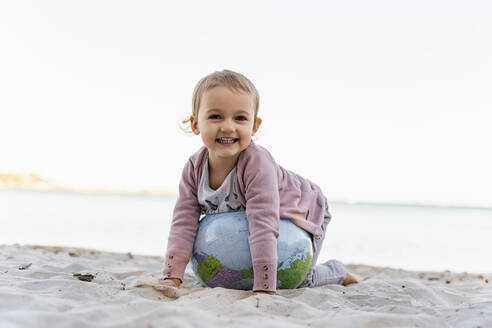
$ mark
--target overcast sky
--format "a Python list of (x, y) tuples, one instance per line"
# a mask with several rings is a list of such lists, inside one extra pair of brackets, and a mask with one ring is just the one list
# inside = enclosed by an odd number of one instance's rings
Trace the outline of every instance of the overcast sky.
[(201, 138), (185, 136), (180, 132), (179, 121), (191, 113), (191, 92), (199, 78), (216, 70), (230, 69), (243, 73), (258, 87), (261, 96), (260, 114), (264, 121), (256, 142), (268, 148), (279, 164), (317, 183), (331, 200), (438, 203), (443, 204), (492, 206), (492, 92), (492, 1), (354, 1), (12, 1), (0, 1), (0, 172), (33, 172), (60, 184), (82, 187), (177, 190), (182, 168), (189, 156), (201, 146)]

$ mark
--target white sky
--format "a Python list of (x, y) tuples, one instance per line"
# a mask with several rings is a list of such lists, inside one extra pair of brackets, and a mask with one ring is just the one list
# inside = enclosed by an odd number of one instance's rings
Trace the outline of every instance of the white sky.
[(0, 1), (0, 172), (34, 172), (61, 184), (83, 187), (177, 189), (182, 168), (188, 157), (202, 145), (200, 137), (183, 136), (177, 123), (191, 112), (191, 93), (196, 82), (206, 74), (226, 68), (242, 72), (255, 83), (261, 94), (260, 115), (264, 121), (256, 143), (268, 148), (279, 164), (317, 183), (331, 200), (440, 203), (444, 204), (492, 206), (492, 158), (490, 143), (492, 137), (492, 1), (355, 1), (64, 1)]

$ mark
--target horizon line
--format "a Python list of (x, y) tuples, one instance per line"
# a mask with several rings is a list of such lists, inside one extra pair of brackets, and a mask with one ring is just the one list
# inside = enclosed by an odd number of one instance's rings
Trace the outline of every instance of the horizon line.
[[(169, 197), (178, 197), (179, 193), (175, 191), (158, 190), (148, 189), (137, 189), (133, 190), (123, 189), (86, 188), (71, 188), (55, 187), (57, 188), (42, 186), (44, 187), (6, 187), (0, 185), (0, 191), (22, 191), (45, 192), (54, 192), (79, 194), (102, 195), (138, 196)], [(425, 202), (390, 202), (378, 201), (335, 199), (331, 199), (328, 203), (335, 204), (371, 206), (384, 206), (407, 207), (445, 208), (452, 209), (465, 209), (484, 210), (488, 211), (492, 210), (492, 206), (474, 205), (453, 204)]]

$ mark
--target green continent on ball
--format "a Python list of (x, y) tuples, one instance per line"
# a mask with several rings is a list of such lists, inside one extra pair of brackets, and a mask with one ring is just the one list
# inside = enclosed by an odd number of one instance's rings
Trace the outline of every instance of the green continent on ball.
[(198, 264), (198, 274), (203, 281), (208, 284), (222, 266), (222, 265), (219, 260), (212, 256), (209, 256), (199, 263)]
[(280, 289), (293, 289), (297, 287), (305, 278), (309, 270), (312, 258), (312, 256), (309, 252), (305, 260), (300, 260), (298, 259), (290, 263), (290, 267), (286, 269), (282, 269), (277, 271), (277, 278), (281, 283)]
[(254, 271), (252, 267), (250, 269), (246, 269), (240, 270), (241, 277), (244, 279), (245, 279), (249, 278), (254, 279)]

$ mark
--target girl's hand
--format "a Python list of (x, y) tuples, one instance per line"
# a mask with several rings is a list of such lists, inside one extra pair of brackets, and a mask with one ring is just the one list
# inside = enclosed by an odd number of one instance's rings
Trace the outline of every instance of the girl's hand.
[(263, 294), (275, 295), (277, 293), (274, 291), (254, 291), (252, 295)]
[(244, 297), (243, 298), (243, 299), (248, 298), (259, 294), (263, 294), (274, 295), (277, 293), (274, 291), (255, 291), (251, 293), (251, 294)]
[(181, 282), (181, 280), (177, 278), (166, 278), (165, 280), (159, 281), (159, 285), (163, 285), (167, 286), (174, 287), (178, 288), (180, 286)]
[(165, 280), (161, 280), (158, 284), (153, 286), (154, 289), (160, 292), (164, 295), (170, 298), (176, 298), (179, 296), (178, 289), (181, 283), (180, 279), (174, 278), (166, 278)]

